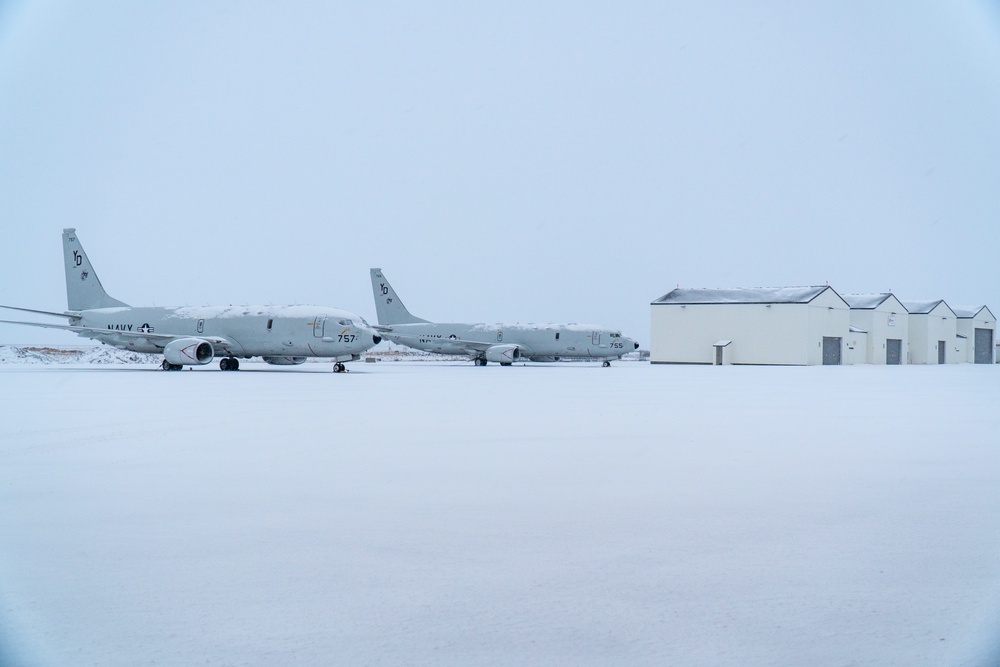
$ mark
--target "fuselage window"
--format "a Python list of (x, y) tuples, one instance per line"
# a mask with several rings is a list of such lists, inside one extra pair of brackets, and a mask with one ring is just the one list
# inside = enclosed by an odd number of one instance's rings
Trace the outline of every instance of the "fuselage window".
[(273, 319), (268, 319), (267, 324), (267, 330), (270, 331), (272, 330), (273, 323)]
[(559, 340), (560, 338), (560, 332), (556, 332), (555, 335), (555, 340)]

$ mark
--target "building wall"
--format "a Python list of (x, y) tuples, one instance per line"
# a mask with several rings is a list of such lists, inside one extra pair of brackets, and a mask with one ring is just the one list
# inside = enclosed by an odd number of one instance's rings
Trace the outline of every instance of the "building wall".
[(829, 337), (841, 338), (841, 363), (846, 363), (845, 355), (846, 347), (845, 342), (850, 334), (849, 329), (850, 310), (846, 303), (830, 289), (821, 294), (806, 306), (809, 323), (807, 339), (807, 349), (809, 353), (806, 363), (810, 365), (823, 365), (823, 337)]
[(807, 329), (805, 308), (801, 305), (778, 304), (662, 304), (652, 306), (651, 319), (651, 363), (687, 363), (710, 364), (714, 362), (714, 343), (723, 340), (732, 340), (728, 353), (728, 362), (735, 364), (806, 364), (806, 351), (802, 343)]
[(975, 359), (975, 329), (988, 329), (994, 331), (994, 341), (996, 337), (996, 320), (989, 313), (984, 310), (975, 318), (959, 318), (956, 323), (957, 333), (966, 336), (967, 340), (966, 351), (965, 357), (960, 360), (970, 363), (974, 363)]
[(964, 363), (968, 362), (968, 349), (973, 346), (972, 342), (963, 336), (956, 335), (954, 349), (955, 347), (955, 360), (948, 363)]
[(938, 364), (937, 344), (939, 340), (945, 341), (945, 363), (958, 363), (958, 357), (955, 351), (955, 345), (957, 338), (957, 326), (955, 317), (947, 306), (943, 303), (927, 314), (912, 314), (908, 316), (909, 340), (909, 362), (916, 364)]
[(890, 298), (874, 309), (859, 309), (850, 311), (850, 325), (868, 332), (865, 359), (862, 363), (886, 365), (887, 339), (901, 339), (901, 363), (907, 363), (907, 352), (909, 340), (909, 317), (905, 308), (896, 298)]
[(728, 363), (735, 364), (792, 365), (822, 364), (822, 337), (827, 336), (846, 339), (848, 332), (849, 310), (834, 292), (828, 290), (808, 304), (655, 304), (651, 306), (651, 337), (650, 362), (655, 363), (683, 363), (712, 364), (714, 360), (714, 344), (722, 339), (733, 341), (726, 351)]
[(845, 339), (845, 364), (853, 365), (870, 363), (868, 359), (869, 350), (870, 346), (869, 341), (869, 334), (866, 332), (849, 332), (847, 341)]

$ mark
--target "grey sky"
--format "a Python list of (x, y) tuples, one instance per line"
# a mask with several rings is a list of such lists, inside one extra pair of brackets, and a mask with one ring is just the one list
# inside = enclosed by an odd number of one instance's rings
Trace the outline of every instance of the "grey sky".
[[(86, 3), (6, 2), (0, 9), (0, 303), (57, 309), (66, 307), (59, 232), (76, 226), (108, 292), (130, 304), (312, 303), (346, 308), (375, 319), (367, 268), (380, 265), (413, 313), (429, 319), (475, 321), (577, 321), (616, 326), (648, 346), (650, 302), (672, 288), (830, 284), (841, 293), (893, 290), (902, 300), (943, 298), (953, 305), (985, 303), (1000, 315), (996, 270), (1000, 224), (1000, 12), (996, 2), (956, 2), (582, 3)], [(71, 334), (0, 325), (0, 342), (75, 343)]]

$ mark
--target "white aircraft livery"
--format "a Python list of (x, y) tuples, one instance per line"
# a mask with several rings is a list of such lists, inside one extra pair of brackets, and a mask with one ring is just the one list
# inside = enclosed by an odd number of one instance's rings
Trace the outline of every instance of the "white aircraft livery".
[(377, 330), (385, 339), (417, 349), (440, 354), (466, 355), (481, 367), (492, 361), (506, 367), (519, 360), (542, 361), (555, 361), (578, 358), (602, 360), (604, 366), (610, 366), (610, 361), (639, 348), (639, 344), (623, 336), (620, 331), (588, 325), (566, 324), (491, 324), (435, 323), (415, 317), (409, 312), (379, 268), (372, 268), (370, 272), (378, 322)]
[(186, 366), (205, 365), (220, 357), (220, 370), (239, 370), (239, 358), (263, 357), (265, 362), (276, 365), (297, 365), (312, 357), (327, 358), (334, 362), (333, 372), (344, 372), (344, 362), (359, 359), (361, 353), (380, 343), (381, 337), (359, 315), (340, 309), (305, 305), (279, 306), (132, 307), (107, 295), (73, 228), (63, 229), (63, 241), (68, 307), (64, 313), (0, 305), (2, 308), (66, 318), (68, 325), (4, 320), (0, 322), (67, 330), (115, 347), (141, 352), (163, 354), (162, 369), (179, 370)]

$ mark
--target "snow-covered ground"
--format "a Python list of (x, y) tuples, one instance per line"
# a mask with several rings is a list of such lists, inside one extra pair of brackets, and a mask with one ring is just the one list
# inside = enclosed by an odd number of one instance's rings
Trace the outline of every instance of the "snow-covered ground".
[(1000, 660), (1000, 368), (993, 366), (675, 367), (623, 361), (608, 369), (581, 363), (477, 368), (468, 363), (352, 363), (348, 374), (333, 374), (325, 363), (286, 368), (245, 362), (238, 374), (207, 368), (166, 374), (152, 365), (0, 364), (0, 665), (276, 665), (552, 664), (696, 665), (986, 665)]

